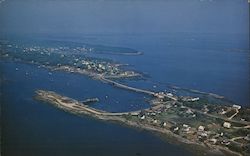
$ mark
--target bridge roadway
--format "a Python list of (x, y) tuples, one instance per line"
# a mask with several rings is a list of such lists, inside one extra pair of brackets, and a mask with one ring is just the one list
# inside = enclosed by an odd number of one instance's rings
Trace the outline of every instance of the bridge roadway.
[[(147, 94), (152, 96), (159, 97), (159, 94), (155, 92), (147, 90), (137, 88), (128, 86), (112, 80), (108, 79), (104, 78), (106, 77), (100, 76), (99, 79), (104, 82), (112, 84), (114, 86), (125, 89), (141, 93)], [(164, 97), (166, 97), (176, 101), (177, 99), (174, 97), (164, 94)]]
[(120, 88), (121, 88), (137, 92), (139, 92), (147, 94), (154, 96), (155, 96), (156, 93), (151, 91), (140, 89), (132, 87), (122, 84), (119, 83), (115, 81), (109, 79), (103, 78), (105, 77), (100, 77), (101, 80), (105, 82), (109, 83)]
[(105, 78), (105, 75), (101, 74), (90, 73), (90, 72), (84, 70), (78, 71), (80, 70), (69, 69), (71, 68), (63, 66), (59, 68), (55, 68), (54, 70), (62, 69), (68, 71), (75, 72), (91, 76), (92, 77), (95, 79), (98, 79), (104, 82), (109, 83), (115, 86), (123, 89), (130, 90), (136, 92), (147, 94), (151, 96), (156, 96), (154, 97), (162, 98), (166, 97), (175, 101), (177, 101), (177, 99), (175, 97), (167, 95), (168, 94), (160, 95), (158, 93), (151, 91), (137, 88), (128, 86), (112, 80)]

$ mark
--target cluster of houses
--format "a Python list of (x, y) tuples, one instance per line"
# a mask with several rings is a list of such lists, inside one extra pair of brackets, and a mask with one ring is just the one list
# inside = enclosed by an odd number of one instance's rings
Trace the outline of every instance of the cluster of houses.
[[(140, 120), (146, 120), (150, 122), (154, 125), (157, 126), (166, 127), (167, 126), (167, 122), (161, 121), (160, 120), (149, 117), (150, 118), (146, 119), (146, 115), (139, 115), (138, 118), (139, 116)], [(154, 113), (151, 114), (154, 116)]]
[[(51, 52), (69, 51), (72, 50), (70, 51), (81, 52), (90, 52), (94, 50), (93, 48), (80, 47), (72, 48), (63, 46), (62, 48), (62, 46), (56, 47), (46, 47), (34, 46), (32, 47), (25, 47), (23, 48), (23, 52), (34, 52), (38, 51)], [(6, 46), (10, 48), (14, 46), (11, 45)], [(18, 48), (18, 46), (15, 47)]]
[[(120, 70), (116, 64), (112, 64), (108, 62), (95, 60), (91, 60), (79, 58), (76, 58), (75, 53), (71, 53), (74, 60), (72, 63), (73, 66), (79, 69), (84, 69), (101, 74), (104, 74), (108, 76), (129, 77), (136, 75), (137, 74), (133, 71), (124, 71)], [(22, 51), (28, 54), (33, 52), (38, 53), (41, 55), (47, 55), (51, 56), (53, 54), (51, 53), (56, 53), (60, 55), (56, 58), (67, 58), (65, 53), (63, 52), (65, 51), (74, 52), (90, 52), (94, 49), (92, 48), (80, 47), (76, 47), (74, 48), (61, 46), (55, 47), (48, 47), (34, 46), (26, 47), (22, 46), (18, 46), (16, 45), (17, 48), (21, 48)], [(6, 46), (9, 48), (15, 48), (15, 45), (9, 44)], [(49, 62), (45, 62), (46, 66), (47, 65), (51, 64)], [(62, 65), (60, 63), (60, 65), (57, 63), (58, 66)], [(70, 63), (72, 62), (68, 62), (66, 63)], [(8, 57), (8, 56), (9, 55), (5, 56)]]
[(176, 101), (178, 100), (176, 95), (175, 97), (172, 93), (158, 92), (159, 93), (155, 93), (154, 96), (160, 99), (163, 99), (160, 101), (164, 101), (162, 100), (166, 98)]
[[(163, 128), (165, 127), (175, 133), (182, 136), (188, 136), (196, 140), (196, 139), (201, 141), (201, 142), (213, 144), (219, 144), (227, 146), (231, 143), (230, 138), (229, 140), (226, 136), (225, 137), (223, 132), (219, 133), (218, 133), (214, 131), (209, 131), (204, 125), (200, 125), (197, 127), (193, 127), (189, 125), (184, 123), (180, 125), (181, 124), (172, 123), (169, 121), (161, 121), (157, 116), (175, 105), (170, 104), (167, 104), (162, 107), (157, 108), (148, 110), (140, 113), (138, 116), (139, 120), (145, 121), (155, 126)], [(230, 129), (231, 127), (231, 123), (226, 121), (220, 126), (226, 129)], [(193, 115), (195, 115), (195, 114), (192, 110), (185, 107), (185, 113)], [(173, 125), (172, 127), (170, 126)], [(249, 140), (249, 135), (248, 138)]]
[(69, 51), (74, 52), (92, 52), (94, 49), (95, 48), (83, 46), (79, 47), (80, 46), (76, 47), (61, 46), (53, 47), (49, 47), (37, 46), (33, 46), (25, 47), (24, 45), (10, 44), (6, 44), (6, 47), (9, 48), (22, 48), (22, 51), (25, 52), (39, 52), (43, 51), (44, 53), (51, 52)]
[(110, 75), (116, 75), (123, 74), (125, 75), (129, 73), (125, 72), (121, 72), (117, 66), (116, 68), (116, 66), (106, 62), (100, 62), (92, 61), (82, 60), (81, 62), (84, 67), (88, 70), (94, 71), (100, 73), (104, 73)]
[(161, 119), (157, 118), (157, 115), (161, 114), (163, 112), (172, 107), (172, 106), (168, 104), (169, 105), (163, 106), (165, 107), (157, 106), (153, 107), (149, 110), (140, 112), (138, 116), (139, 119), (143, 121), (143, 120), (150, 123), (155, 126), (166, 127), (168, 125), (167, 122), (168, 121), (162, 121)]
[[(208, 142), (212, 144), (217, 144), (217, 143), (228, 146), (231, 142), (227, 137), (225, 137), (223, 132), (219, 133), (214, 132), (212, 131), (206, 130), (205, 126), (201, 125), (196, 128), (193, 128), (187, 124), (181, 124), (183, 125), (176, 126), (171, 130), (175, 133), (177, 133), (178, 131), (179, 134), (189, 136), (187, 135), (191, 134), (189, 135), (193, 137), (193, 139), (197, 139), (205, 143)], [(222, 126), (226, 128), (230, 128), (231, 124), (227, 122), (224, 122)]]
[(45, 53), (49, 54), (53, 52), (59, 52), (63, 50), (69, 49), (70, 48), (62, 47), (58, 48), (50, 47), (46, 47), (35, 46), (31, 47), (24, 47), (22, 51), (25, 52), (40, 52), (42, 54), (47, 54)]

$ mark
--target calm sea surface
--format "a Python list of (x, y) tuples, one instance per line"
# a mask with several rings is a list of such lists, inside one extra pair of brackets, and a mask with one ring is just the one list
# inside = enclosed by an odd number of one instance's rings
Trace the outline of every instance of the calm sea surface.
[[(50, 76), (48, 70), (32, 65), (2, 61), (0, 63), (4, 81), (2, 84), (2, 132), (3, 154), (6, 155), (77, 155), (143, 155), (184, 155), (193, 155), (179, 146), (167, 143), (151, 133), (110, 123), (101, 122), (87, 117), (79, 117), (62, 111), (55, 108), (50, 105), (35, 101), (33, 98), (35, 89), (40, 89), (51, 90), (70, 97), (80, 100), (92, 97), (98, 97), (101, 101), (93, 105), (93, 107), (102, 109), (113, 112), (118, 112), (134, 110), (145, 108), (149, 106), (145, 101), (149, 98), (142, 94), (133, 93), (125, 90), (118, 89), (108, 85), (81, 75), (58, 72), (54, 72)], [(109, 58), (122, 63), (127, 63), (131, 65), (126, 68), (135, 69), (148, 75), (146, 80), (137, 82), (134, 80), (126, 83), (143, 88), (152, 89), (154, 84), (165, 84), (167, 85), (159, 85), (159, 90), (166, 89), (168, 84), (175, 85), (181, 87), (216, 93), (245, 106), (249, 103), (249, 51), (238, 51), (234, 49), (245, 49), (249, 48), (244, 39), (238, 36), (242, 42), (238, 42), (232, 39), (217, 39), (213, 36), (206, 36), (186, 35), (183, 37), (176, 35), (161, 34), (161, 35), (142, 36), (126, 35), (103, 35), (101, 36), (95, 35), (72, 38), (68, 37), (68, 40), (87, 43), (129, 47), (144, 52), (144, 55), (138, 56), (101, 55), (93, 54), (90, 56)], [(59, 40), (63, 40), (60, 38), (53, 38)]]

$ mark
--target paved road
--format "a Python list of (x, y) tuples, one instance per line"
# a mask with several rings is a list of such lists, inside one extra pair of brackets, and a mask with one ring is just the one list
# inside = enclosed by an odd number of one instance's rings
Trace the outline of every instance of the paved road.
[(220, 116), (211, 114), (205, 113), (202, 111), (195, 109), (185, 106), (183, 106), (195, 112), (198, 112), (199, 113), (213, 118), (222, 119), (222, 120), (230, 122), (235, 123), (246, 125), (250, 125), (250, 122), (246, 121), (236, 120), (227, 118), (227, 117)]
[[(147, 94), (153, 96), (158, 97), (158, 93), (151, 91), (137, 88), (125, 85), (109, 79), (104, 78), (106, 77), (101, 76), (98, 78), (104, 82), (112, 84), (114, 86), (125, 89), (133, 91)], [(164, 97), (166, 97), (171, 99), (175, 101), (178, 100), (174, 97), (170, 96), (166, 94), (164, 94)]]
[(147, 94), (154, 96), (156, 93), (151, 91), (140, 89), (132, 87), (122, 84), (119, 83), (109, 79), (103, 78), (105, 77), (100, 77), (101, 80), (105, 82), (109, 83), (117, 87), (125, 89), (130, 90), (137, 92), (139, 92)]

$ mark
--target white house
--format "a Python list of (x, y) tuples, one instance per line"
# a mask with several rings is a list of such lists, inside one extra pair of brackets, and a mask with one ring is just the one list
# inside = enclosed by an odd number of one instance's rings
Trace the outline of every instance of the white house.
[(139, 118), (143, 120), (145, 119), (145, 115), (144, 115)]
[(198, 131), (201, 131), (199, 132), (204, 131), (205, 127), (203, 126), (199, 126), (198, 129)]
[(241, 109), (241, 106), (237, 105), (233, 105), (233, 108), (237, 109)]
[(223, 125), (223, 127), (228, 128), (232, 127), (231, 126), (231, 123), (227, 122), (224, 122)]

